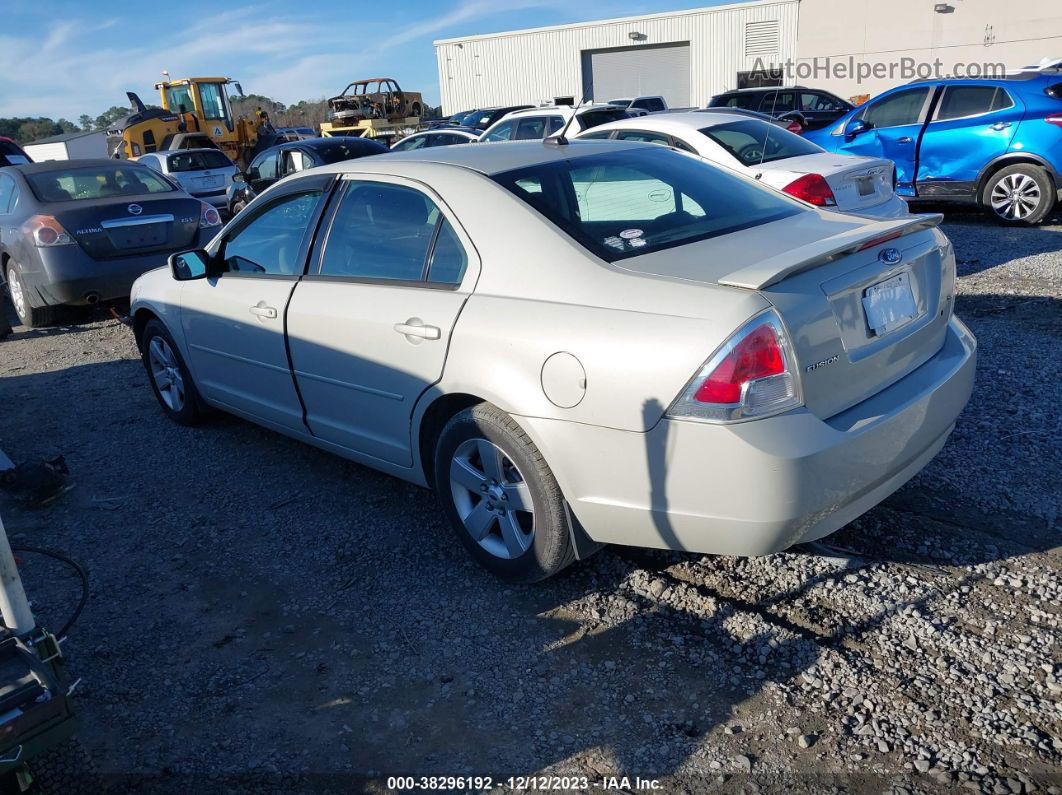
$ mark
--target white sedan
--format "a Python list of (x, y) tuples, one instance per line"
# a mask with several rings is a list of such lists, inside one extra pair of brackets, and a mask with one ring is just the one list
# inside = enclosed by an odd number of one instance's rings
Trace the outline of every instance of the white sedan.
[[(481, 564), (504, 579), (541, 580), (606, 543), (755, 556), (825, 536), (868, 510), (920, 470), (943, 446), (972, 390), (975, 340), (953, 313), (955, 256), (934, 215), (885, 220), (822, 211), (742, 176), (663, 147), (607, 141), (523, 142), (390, 153), (298, 172), (263, 192), (204, 249), (171, 256), (169, 266), (138, 278), (131, 296), (133, 325), (151, 386), (163, 411), (177, 423), (195, 424), (210, 407), (224, 410), (373, 468), (434, 489), (458, 539)], [(412, 522), (402, 532), (422, 535), (432, 529)]]
[(737, 114), (696, 112), (661, 114), (620, 120), (599, 126), (576, 136), (585, 139), (612, 139), (653, 143), (672, 147), (751, 176), (765, 184), (822, 208), (887, 218), (907, 215), (907, 204), (895, 194), (894, 165), (887, 159), (830, 153), (813, 143), (774, 124)]

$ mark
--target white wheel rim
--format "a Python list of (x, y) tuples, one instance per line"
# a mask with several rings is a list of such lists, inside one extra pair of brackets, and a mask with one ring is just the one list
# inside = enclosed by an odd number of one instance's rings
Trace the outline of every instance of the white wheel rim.
[(1039, 186), (1035, 179), (1025, 174), (1017, 173), (1005, 176), (993, 187), (990, 198), (990, 203), (994, 212), (1001, 217), (1008, 220), (1022, 220), (1029, 217), (1040, 205), (1042, 193)]
[(150, 341), (148, 351), (148, 358), (152, 378), (165, 405), (173, 411), (178, 412), (183, 408), (185, 399), (185, 387), (178, 362), (173, 351), (165, 340), (159, 336), (154, 336)]
[(26, 318), (26, 306), (25, 297), (20, 283), (14, 268), (9, 268), (7, 278), (8, 287), (11, 299), (15, 309), (20, 318)]
[(524, 554), (533, 542), (535, 529), (533, 505), (529, 487), (516, 465), (501, 448), (484, 438), (477, 438), (464, 441), (453, 454), (450, 467), (450, 487), (456, 509), (466, 531), (475, 542), (492, 556), (503, 559), (514, 559)]

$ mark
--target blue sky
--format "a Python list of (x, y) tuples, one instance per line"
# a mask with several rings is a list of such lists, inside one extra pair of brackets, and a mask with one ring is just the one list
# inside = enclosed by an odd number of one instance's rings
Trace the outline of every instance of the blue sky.
[(0, 29), (0, 116), (46, 116), (76, 121), (83, 112), (94, 117), (112, 105), (126, 105), (125, 90), (136, 90), (146, 102), (158, 101), (153, 87), (164, 69), (177, 76), (228, 76), (240, 80), (246, 92), (265, 94), (285, 103), (334, 95), (353, 79), (381, 75), (392, 76), (410, 90), (420, 90), (431, 105), (438, 103), (439, 93), (433, 39), (721, 4), (721, 0), (645, 0), (581, 3), (570, 0), (315, 0), (306, 3), (278, 2), (235, 4), (186, 0), (176, 3), (107, 4), (98, 0), (4, 0), (3, 25)]

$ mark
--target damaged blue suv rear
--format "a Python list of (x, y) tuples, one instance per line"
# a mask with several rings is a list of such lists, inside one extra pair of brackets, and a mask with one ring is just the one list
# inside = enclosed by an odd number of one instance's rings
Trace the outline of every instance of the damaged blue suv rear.
[(961, 202), (980, 206), (998, 221), (1008, 224), (1036, 224), (1048, 216), (1060, 198), (1062, 183), (1062, 65), (1057, 65), (989, 79), (946, 79), (919, 81), (890, 90), (854, 110), (826, 128), (805, 134), (808, 139), (831, 151), (888, 158), (896, 164), (897, 194), (909, 200)]

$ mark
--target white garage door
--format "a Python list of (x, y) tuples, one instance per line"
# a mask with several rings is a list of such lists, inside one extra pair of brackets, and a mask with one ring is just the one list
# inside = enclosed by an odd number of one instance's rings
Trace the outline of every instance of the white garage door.
[(582, 55), (584, 91), (598, 102), (603, 102), (616, 98), (649, 95), (662, 95), (670, 107), (686, 107), (690, 105), (690, 59), (688, 42), (669, 45), (632, 47), (592, 51), (584, 51)]

